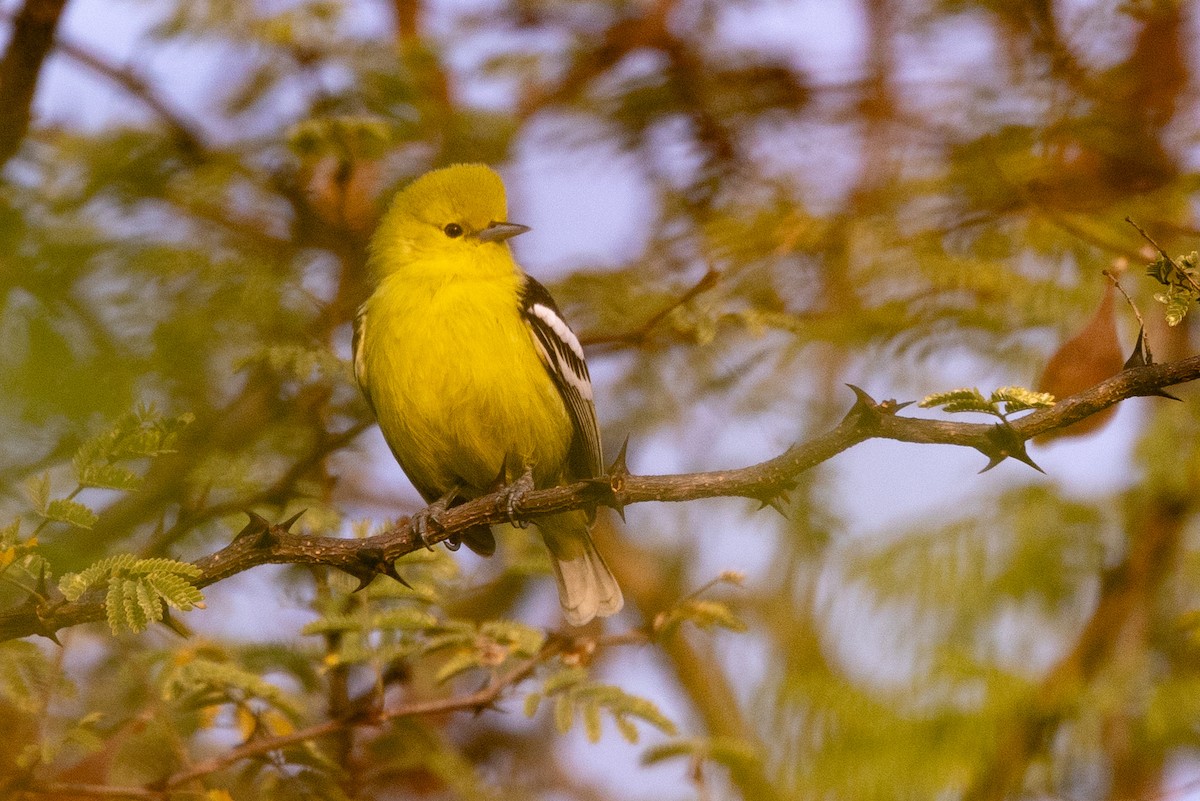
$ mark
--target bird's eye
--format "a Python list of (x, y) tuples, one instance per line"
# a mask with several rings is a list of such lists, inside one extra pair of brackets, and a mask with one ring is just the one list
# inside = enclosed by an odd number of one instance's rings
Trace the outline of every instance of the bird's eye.
[(456, 223), (449, 223), (443, 229), (445, 234), (451, 238), (456, 238), (461, 236), (464, 232), (462, 226)]

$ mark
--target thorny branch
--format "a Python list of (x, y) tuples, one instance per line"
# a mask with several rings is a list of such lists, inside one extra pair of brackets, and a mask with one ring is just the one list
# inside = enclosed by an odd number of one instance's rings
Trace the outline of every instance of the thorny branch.
[[(1034, 436), (1066, 426), (1128, 398), (1158, 394), (1163, 388), (1200, 379), (1200, 355), (1174, 362), (1131, 367), (1085, 391), (1022, 418), (998, 425), (911, 418), (896, 414), (905, 405), (890, 401), (876, 402), (859, 389), (855, 404), (838, 426), (771, 459), (745, 468), (677, 475), (639, 476), (627, 473), (624, 449), (606, 477), (529, 492), (520, 502), (518, 518), (525, 519), (568, 510), (607, 505), (622, 513), (626, 505), (651, 501), (679, 502), (712, 497), (746, 497), (773, 506), (794, 486), (795, 476), (866, 440), (878, 438), (921, 444), (942, 444), (976, 448), (994, 463), (1010, 456), (1026, 459), (1023, 443)], [(383, 533), (357, 540), (292, 534), (289, 530), (297, 518), (275, 525), (252, 513), (250, 523), (224, 548), (194, 562), (204, 572), (197, 583), (203, 588), (256, 566), (269, 563), (328, 565), (358, 577), (365, 584), (380, 574), (397, 577), (394, 561), (424, 545), (407, 519)], [(61, 628), (104, 619), (104, 605), (98, 593), (76, 602), (34, 596), (19, 608), (0, 614), (0, 641), (35, 635), (52, 636)], [(441, 517), (439, 530), (430, 533), (430, 542), (438, 542), (475, 525), (510, 523), (504, 489), (450, 509)]]

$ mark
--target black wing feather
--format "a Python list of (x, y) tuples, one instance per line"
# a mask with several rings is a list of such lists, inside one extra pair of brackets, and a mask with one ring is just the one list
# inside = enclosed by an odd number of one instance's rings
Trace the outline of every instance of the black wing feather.
[(569, 456), (572, 478), (596, 477), (605, 474), (599, 429), (596, 417), (589, 372), (578, 340), (566, 323), (547, 289), (534, 279), (526, 275), (521, 294), (521, 312), (529, 327), (543, 361), (562, 397), (574, 426), (575, 433)]

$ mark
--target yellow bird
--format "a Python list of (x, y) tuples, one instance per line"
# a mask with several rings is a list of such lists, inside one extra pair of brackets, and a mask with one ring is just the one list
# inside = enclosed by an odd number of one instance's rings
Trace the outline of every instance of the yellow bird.
[[(564, 480), (602, 476), (604, 467), (590, 379), (581, 345), (544, 287), (524, 273), (511, 254), (507, 240), (530, 229), (508, 221), (505, 190), (500, 176), (485, 165), (461, 164), (429, 172), (398, 193), (371, 241), (370, 263), (374, 292), (358, 312), (354, 334), (354, 369), (357, 380), (397, 461), (430, 507), (418, 521), (421, 532), (449, 505), (493, 492), (499, 483), (516, 482), (515, 500), (522, 488), (551, 486)], [(618, 612), (623, 606), (622, 592), (589, 535), (590, 516), (583, 510), (540, 517), (535, 521), (549, 550), (566, 619), (575, 626)], [(460, 540), (482, 556), (494, 553), (495, 542), (489, 527), (465, 531)], [(446, 543), (456, 550), (458, 539)]]

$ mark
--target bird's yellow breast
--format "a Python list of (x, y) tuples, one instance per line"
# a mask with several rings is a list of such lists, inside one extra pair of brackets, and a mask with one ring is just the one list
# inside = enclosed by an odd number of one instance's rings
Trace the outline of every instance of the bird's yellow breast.
[(438, 496), (458, 484), (466, 496), (487, 492), (505, 467), (508, 481), (530, 465), (539, 486), (556, 482), (562, 473), (574, 430), (565, 406), (537, 352), (517, 304), (521, 275), (514, 272), (504, 275), (385, 279), (367, 303), (362, 345), (366, 382), (384, 437), (411, 480), (424, 493)]

